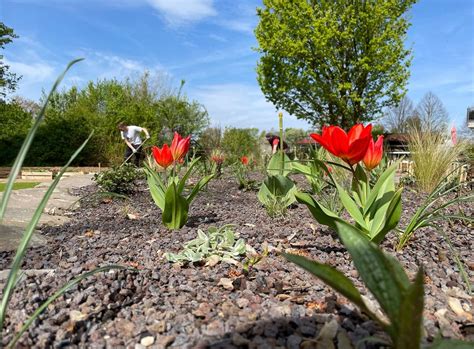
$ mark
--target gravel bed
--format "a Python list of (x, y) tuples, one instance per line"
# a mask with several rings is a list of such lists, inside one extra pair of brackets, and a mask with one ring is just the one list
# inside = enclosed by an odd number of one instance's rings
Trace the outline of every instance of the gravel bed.
[[(207, 191), (200, 194), (191, 206), (189, 223), (179, 231), (168, 231), (161, 223), (161, 215), (143, 184), (130, 200), (91, 199), (73, 213), (71, 222), (59, 227), (44, 227), (41, 231), (50, 241), (47, 246), (29, 249), (24, 260), (24, 269), (55, 269), (54, 275), (28, 276), (20, 282), (12, 298), (7, 317), (5, 343), (34, 309), (56, 290), (76, 275), (109, 264), (129, 265), (139, 271), (115, 271), (99, 274), (85, 280), (50, 306), (21, 339), (19, 347), (46, 348), (145, 348), (328, 348), (351, 348), (360, 343), (360, 348), (377, 348), (382, 346), (363, 340), (373, 336), (387, 339), (378, 327), (343, 297), (335, 293), (321, 282), (280, 257), (272, 248), (277, 248), (304, 255), (335, 266), (353, 280), (366, 293), (349, 256), (333, 232), (317, 223), (304, 205), (295, 205), (284, 218), (270, 219), (259, 203), (254, 192), (239, 191), (234, 179), (223, 177), (210, 183)], [(383, 243), (384, 249), (398, 258), (412, 277), (420, 264), (425, 267), (425, 311), (424, 322), (427, 342), (439, 335), (470, 340), (474, 339), (473, 298), (467, 294), (456, 264), (446, 242), (433, 229), (423, 229), (401, 254), (394, 252), (396, 238), (392, 233)], [(178, 252), (183, 243), (196, 237), (197, 230), (232, 223), (241, 237), (260, 253), (266, 244), (273, 251), (246, 274), (239, 265), (220, 263), (212, 267), (201, 265), (173, 265), (164, 259), (163, 252)], [(474, 233), (472, 227), (456, 222), (441, 225), (467, 266), (467, 271), (472, 283), (474, 272)], [(406, 189), (403, 198), (403, 224), (423, 197)], [(13, 253), (1, 252), (0, 267), (7, 269), (13, 257)], [(463, 205), (464, 214), (473, 215), (473, 205)], [(80, 191), (81, 195), (93, 193), (96, 189), (92, 186)]]

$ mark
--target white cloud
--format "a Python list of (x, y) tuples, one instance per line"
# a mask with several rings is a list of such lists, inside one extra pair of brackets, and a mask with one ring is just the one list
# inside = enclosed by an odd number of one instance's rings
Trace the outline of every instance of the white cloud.
[(22, 83), (31, 84), (31, 83), (40, 82), (51, 78), (54, 74), (54, 70), (53, 66), (47, 63), (42, 62), (26, 64), (22, 62), (12, 61), (5, 59), (5, 63), (10, 66), (10, 71), (22, 76)]
[(150, 5), (159, 11), (170, 24), (174, 25), (178, 25), (189, 22), (196, 22), (208, 17), (217, 15), (217, 12), (213, 5), (213, 0), (147, 0)]
[[(278, 124), (277, 112), (273, 104), (266, 101), (258, 86), (243, 84), (229, 83), (231, 84), (202, 85), (196, 88), (189, 95), (204, 105), (208, 111), (211, 118), (212, 123), (216, 125), (239, 127), (255, 127), (265, 131), (273, 128), (277, 128)], [(307, 129), (309, 126), (307, 123), (285, 113), (285, 127), (298, 127)]]

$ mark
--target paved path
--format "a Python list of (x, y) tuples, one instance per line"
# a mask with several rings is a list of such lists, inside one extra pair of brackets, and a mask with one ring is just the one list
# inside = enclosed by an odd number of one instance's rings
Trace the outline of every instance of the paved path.
[[(24, 229), (30, 220), (51, 182), (40, 183), (36, 188), (16, 190), (11, 195), (6, 214), (4, 218), (3, 223), (0, 227), (0, 251), (13, 250), (17, 247)], [(61, 179), (49, 200), (43, 214), (40, 219), (39, 225), (60, 225), (68, 221), (67, 210), (80, 198), (71, 194), (71, 190), (92, 184), (92, 175), (88, 174), (86, 175), (80, 174)], [(29, 246), (40, 246), (47, 243), (46, 237), (35, 234)]]

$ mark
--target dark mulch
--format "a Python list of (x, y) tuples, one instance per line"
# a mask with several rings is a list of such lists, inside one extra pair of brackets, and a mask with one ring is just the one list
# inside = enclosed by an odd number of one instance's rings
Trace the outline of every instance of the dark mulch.
[[(163, 252), (178, 251), (183, 243), (195, 237), (198, 228), (205, 230), (212, 225), (235, 224), (237, 233), (259, 252), (264, 244), (302, 254), (337, 267), (353, 280), (358, 287), (363, 287), (349, 257), (333, 232), (315, 222), (306, 207), (300, 205), (290, 210), (285, 218), (271, 220), (257, 201), (256, 192), (239, 192), (233, 179), (222, 178), (211, 182), (207, 191), (198, 196), (192, 206), (188, 225), (179, 231), (171, 232), (162, 227), (160, 211), (154, 205), (145, 187), (131, 197), (130, 201), (113, 200), (87, 204), (75, 211), (72, 221), (64, 226), (43, 228), (41, 232), (51, 240), (47, 246), (28, 250), (23, 267), (30, 269), (56, 269), (54, 276), (30, 277), (20, 283), (12, 299), (7, 320), (8, 333), (3, 340), (8, 341), (28, 315), (51, 294), (73, 276), (96, 267), (114, 263), (136, 267), (139, 272), (125, 271), (104, 273), (90, 278), (50, 306), (22, 339), (21, 344), (26, 347), (76, 347), (142, 348), (138, 344), (143, 337), (153, 336), (155, 347), (206, 348), (284, 348), (313, 347), (306, 341), (315, 339), (323, 326), (335, 320), (339, 325), (334, 341), (340, 348), (347, 337), (354, 344), (365, 338), (383, 335), (377, 325), (370, 321), (345, 299), (335, 293), (318, 280), (288, 262), (273, 252), (244, 276), (241, 267), (223, 263), (210, 267), (196, 265), (178, 266), (164, 261)], [(395, 236), (390, 236), (382, 246), (398, 258), (412, 277), (421, 263), (426, 269), (425, 327), (427, 339), (431, 340), (440, 333), (446, 337), (472, 339), (472, 319), (473, 299), (466, 294), (459, 272), (446, 243), (433, 229), (422, 230), (402, 253), (394, 253)], [(468, 272), (472, 280), (474, 237), (472, 228), (459, 223), (441, 226), (469, 266)], [(419, 195), (407, 190), (404, 196), (404, 216), (413, 212), (420, 201)], [(448, 304), (449, 297), (460, 302), (465, 311), (458, 316)], [(0, 267), (8, 268), (13, 253), (0, 253)], [(225, 287), (220, 284), (221, 278), (232, 279), (232, 285)], [(473, 214), (473, 205), (463, 207), (466, 214)], [(129, 213), (137, 215), (137, 219), (127, 219)], [(361, 347), (378, 347), (371, 343)]]

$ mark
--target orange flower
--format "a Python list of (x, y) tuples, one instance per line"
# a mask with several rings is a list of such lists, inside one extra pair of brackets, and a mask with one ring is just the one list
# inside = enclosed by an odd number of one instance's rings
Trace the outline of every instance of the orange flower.
[(357, 124), (351, 128), (351, 130), (347, 133), (339, 127), (335, 126), (323, 127), (322, 135), (316, 134), (309, 134), (312, 138), (331, 153), (340, 158), (351, 166), (361, 161), (364, 157), (372, 137), (371, 133), (372, 129), (372, 125), (370, 124), (365, 127), (361, 124)]
[(371, 138), (367, 151), (363, 159), (366, 168), (370, 171), (379, 165), (383, 155), (383, 136), (378, 136), (378, 140), (374, 143), (373, 139)]
[(164, 144), (161, 150), (158, 146), (153, 146), (152, 149), (153, 156), (157, 164), (166, 169), (166, 168), (172, 164), (174, 160), (173, 159), (170, 149), (167, 144)]
[(244, 165), (248, 165), (249, 161), (248, 157), (246, 156), (242, 156), (241, 161), (242, 164)]
[(171, 144), (170, 150), (174, 161), (178, 161), (182, 159), (186, 154), (189, 150), (190, 146), (190, 136), (185, 137), (187, 138), (183, 138), (176, 132), (175, 131), (174, 136), (174, 137)]
[(217, 164), (221, 164), (223, 163), (225, 158), (223, 153), (220, 150), (216, 149), (211, 153), (211, 161), (212, 161)]

